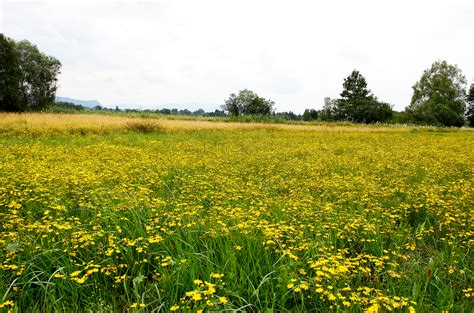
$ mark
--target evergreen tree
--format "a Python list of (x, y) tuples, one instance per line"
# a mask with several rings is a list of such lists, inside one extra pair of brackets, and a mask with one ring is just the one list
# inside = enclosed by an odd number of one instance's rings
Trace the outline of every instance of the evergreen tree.
[(367, 87), (367, 83), (365, 77), (361, 75), (359, 71), (353, 70), (351, 74), (346, 78), (344, 79), (343, 90), (340, 95), (342, 97), (335, 102), (335, 108), (333, 114), (335, 120), (344, 120), (367, 123), (380, 122), (389, 119), (393, 113), (390, 105), (383, 102), (379, 102)]

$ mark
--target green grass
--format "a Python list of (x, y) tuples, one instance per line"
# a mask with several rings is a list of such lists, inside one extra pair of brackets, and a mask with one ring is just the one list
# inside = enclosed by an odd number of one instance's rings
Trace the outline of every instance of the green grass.
[[(472, 221), (474, 164), (471, 132), (383, 131), (310, 131), (286, 129), (233, 129), (223, 130), (139, 131), (127, 130), (71, 135), (64, 134), (1, 135), (0, 142), (0, 304), (15, 311), (168, 311), (177, 304), (180, 311), (197, 311), (304, 312), (308, 311), (357, 312), (376, 309), (408, 312), (410, 308), (422, 312), (471, 312), (473, 303)], [(214, 291), (203, 282), (212, 282)], [(193, 292), (202, 298), (193, 301)]]

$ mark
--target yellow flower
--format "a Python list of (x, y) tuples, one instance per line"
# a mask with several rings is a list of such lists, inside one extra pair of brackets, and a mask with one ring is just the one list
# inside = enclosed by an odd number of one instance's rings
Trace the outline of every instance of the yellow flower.
[(59, 273), (55, 273), (53, 276), (53, 277), (58, 278), (65, 278), (66, 276), (66, 275)]
[(205, 291), (206, 296), (207, 295), (211, 295), (215, 293), (216, 291), (216, 290), (213, 285), (208, 285), (208, 290)]
[(146, 305), (142, 303), (134, 303), (130, 305), (130, 308), (142, 308), (146, 307)]
[(170, 311), (175, 312), (173, 311), (177, 311), (180, 307), (177, 305), (173, 305), (170, 309)]
[(379, 305), (375, 303), (376, 304), (374, 304), (365, 310), (366, 313), (375, 313), (379, 312), (380, 307)]
[(0, 308), (3, 308), (7, 306), (13, 307), (14, 306), (14, 302), (12, 300), (8, 300), (4, 302), (5, 303), (0, 304)]
[(200, 293), (194, 293), (191, 298), (191, 299), (195, 301), (199, 301), (202, 300), (202, 297)]
[(82, 284), (87, 280), (88, 276), (84, 276), (80, 278), (75, 278), (75, 280), (78, 284)]
[(306, 283), (302, 283), (299, 287), (304, 290), (309, 290), (309, 285)]
[(225, 274), (212, 273), (211, 276), (212, 278), (219, 279), (223, 277), (224, 275)]
[(219, 297), (219, 299), (220, 303), (225, 304), (228, 302), (227, 298), (225, 297)]

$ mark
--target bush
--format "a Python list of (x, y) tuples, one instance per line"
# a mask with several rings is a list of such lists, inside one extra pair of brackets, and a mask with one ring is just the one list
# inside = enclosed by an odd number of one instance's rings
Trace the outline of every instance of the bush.
[(160, 132), (164, 130), (164, 128), (161, 124), (156, 121), (152, 120), (140, 120), (138, 121), (128, 122), (126, 125), (126, 129), (133, 132), (140, 133), (147, 133)]

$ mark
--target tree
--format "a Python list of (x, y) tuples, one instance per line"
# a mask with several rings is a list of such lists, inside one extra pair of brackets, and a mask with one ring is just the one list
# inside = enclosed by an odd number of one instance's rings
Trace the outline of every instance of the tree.
[(258, 96), (255, 93), (255, 97), (252, 98), (248, 105), (249, 106), (244, 106), (243, 110), (243, 114), (248, 115), (269, 115), (271, 114), (273, 110), (274, 102)]
[(305, 109), (304, 113), (303, 114), (303, 120), (305, 121), (309, 121), (316, 120), (318, 117), (318, 111), (317, 111), (314, 109)]
[(225, 100), (225, 104), (221, 106), (222, 109), (227, 112), (232, 116), (238, 116), (242, 114), (242, 107), (241, 100), (239, 100), (237, 95), (233, 93), (231, 93), (229, 99)]
[(61, 65), (60, 61), (51, 56), (48, 56), (39, 51), (37, 47), (26, 40), (17, 43), (16, 47), (19, 57), (19, 64), (22, 75), (20, 89), (22, 100), (22, 105), (25, 110), (33, 110), (38, 111), (46, 109), (54, 105), (55, 93), (57, 88), (56, 84)]
[(184, 115), (188, 116), (192, 115), (192, 112), (190, 110), (186, 109), (181, 109), (178, 114), (180, 115)]
[(464, 118), (464, 114), (466, 109), (465, 100), (466, 79), (457, 65), (451, 65), (444, 61), (437, 61), (432, 64), (431, 68), (425, 70), (420, 79), (413, 87), (413, 93), (410, 105), (406, 109), (407, 113), (416, 121), (431, 124), (438, 124), (446, 126), (461, 126), (465, 123)]
[(225, 111), (223, 110), (219, 110), (217, 109), (213, 112), (208, 113), (209, 116), (220, 117), (224, 117), (225, 115)]
[(246, 89), (239, 91), (238, 95), (231, 93), (229, 99), (225, 100), (225, 103), (222, 107), (223, 110), (227, 112), (232, 116), (247, 115), (270, 115), (273, 111), (274, 102), (258, 96), (257, 94), (250, 90)]
[(474, 127), (474, 83), (472, 83), (470, 87), (469, 92), (466, 97), (467, 106), (466, 117), (469, 122), (469, 126), (472, 127)]
[(323, 108), (320, 112), (319, 116), (322, 121), (334, 121), (339, 118), (336, 115), (338, 107), (338, 100), (336, 99), (332, 99), (329, 97), (325, 97), (324, 100), (324, 104)]
[(171, 114), (171, 110), (166, 108), (164, 108), (160, 110), (160, 113), (165, 115), (169, 115)]
[(193, 115), (198, 116), (203, 116), (207, 113), (202, 109), (199, 109), (195, 111), (194, 110)]
[(367, 87), (366, 79), (357, 70), (353, 70), (351, 74), (346, 78), (344, 79), (343, 90), (340, 95), (342, 97), (335, 103), (334, 118), (338, 120), (347, 120), (357, 122), (371, 123), (384, 121), (390, 118), (393, 113), (391, 106), (387, 103), (381, 102), (375, 97)]
[(86, 108), (81, 105), (72, 103), (70, 102), (59, 101), (55, 103), (55, 111), (60, 111), (58, 112), (67, 111), (84, 111)]
[(0, 111), (8, 111), (13, 112), (18, 111), (22, 111), (22, 107), (20, 90), (20, 86), (22, 75), (19, 63), (19, 57), (15, 47), (15, 42), (0, 33)]

